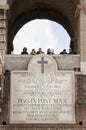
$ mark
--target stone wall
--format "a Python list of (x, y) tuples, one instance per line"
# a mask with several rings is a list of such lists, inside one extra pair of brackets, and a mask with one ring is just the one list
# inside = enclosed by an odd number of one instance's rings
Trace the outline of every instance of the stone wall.
[(6, 14), (4, 10), (5, 9), (0, 9), (0, 50), (3, 49), (1, 50), (6, 49)]
[(80, 56), (81, 66), (81, 70), (82, 72), (86, 72), (86, 0), (79, 0), (81, 1), (80, 10), (80, 52), (81, 58)]
[[(16, 70), (27, 70), (28, 64), (33, 56), (29, 55), (26, 56), (22, 55), (6, 55), (5, 60), (5, 70), (11, 70), (9, 71)], [(80, 64), (79, 66), (80, 60), (80, 56), (78, 55), (53, 55), (53, 57), (55, 60), (57, 64), (58, 68), (58, 70), (74, 70), (74, 68), (80, 68)]]
[(4, 60), (6, 59), (4, 59), (6, 51), (7, 45), (7, 11), (9, 7), (7, 4), (7, 0), (0, 0), (0, 56), (2, 63), (3, 64), (4, 64)]
[[(85, 115), (86, 111), (86, 75), (81, 73), (82, 72), (75, 72), (75, 82), (76, 98), (76, 103), (75, 107), (76, 115), (76, 124), (74, 125), (69, 126), (65, 125), (60, 126), (60, 127), (57, 125), (42, 125), (44, 126), (38, 125), (33, 125), (33, 127), (30, 126), (32, 125), (29, 125), (21, 128), (23, 129), (21, 130), (27, 129), (28, 129), (28, 128), (32, 130), (32, 129), (43, 130), (43, 129), (48, 130), (56, 130), (56, 127), (59, 130), (66, 130), (70, 128), (70, 130), (80, 130), (78, 129), (82, 130), (82, 129), (84, 130), (86, 125), (86, 113)], [(9, 130), (12, 128), (14, 130), (18, 129), (19, 130), (21, 127), (22, 126), (16, 126), (16, 125), (12, 127), (10, 126), (9, 126), (9, 120), (10, 112), (9, 114), (10, 108), (10, 73), (11, 69), (10, 71), (6, 69), (4, 75), (4, 84), (3, 93), (3, 97), (1, 103), (2, 101), (2, 111), (0, 115), (0, 124), (6, 125), (7, 124), (8, 126), (7, 126)], [(31, 60), (27, 58), (29, 57), (27, 55), (25, 61), (30, 62), (27, 60)], [(3, 130), (4, 127), (4, 129), (7, 127), (3, 126), (3, 127), (1, 126), (0, 128)], [(12, 67), (13, 63), (13, 61), (11, 64)], [(26, 66), (28, 65), (26, 62)], [(18, 67), (14, 65), (16, 68)], [(23, 58), (25, 58), (24, 55)]]
[[(82, 124), (80, 125), (86, 126), (86, 114), (85, 116), (86, 110), (86, 99), (85, 101), (86, 97), (86, 75), (83, 75), (79, 73), (74, 74), (76, 75), (76, 83), (75, 81), (76, 87), (75, 85), (76, 89), (76, 109), (75, 107), (76, 113), (76, 125)], [(5, 77), (3, 78), (5, 78), (4, 82), (5, 86), (4, 84), (3, 94), (2, 107), (2, 114), (0, 114), (0, 124), (9, 124), (9, 116), (10, 100), (10, 72), (8, 71), (6, 71), (4, 75)]]
[(6, 3), (5, 2), (4, 0), (3, 1), (1, 0), (0, 3), (0, 115), (2, 119), (2, 102), (3, 98), (2, 100), (3, 96), (3, 82), (2, 84), (3, 80), (2, 71), (2, 66), (4, 65), (2, 65), (4, 62), (4, 56), (6, 48), (6, 15), (4, 9), (2, 9), (2, 5)]
[[(31, 125), (9, 125), (10, 109), (10, 78), (10, 74), (11, 70), (18, 70), (21, 63), (23, 68), (23, 69), (27, 70), (27, 67), (29, 62), (32, 57), (24, 56), (18, 56), (18, 60), (15, 55), (13, 60), (13, 56), (6, 56), (6, 61), (3, 78), (4, 80), (4, 87), (1, 89), (0, 94), (0, 99), (2, 111), (0, 113), (0, 130), (29, 130), (27, 129), (36, 130), (57, 130), (55, 129), (62, 130), (85, 130), (86, 128), (86, 75), (81, 73), (79, 70), (79, 72), (75, 72), (75, 85), (76, 105), (75, 104), (76, 123), (73, 125), (59, 125), (55, 124), (47, 125), (35, 125), (37, 124)], [(58, 65), (59, 65), (59, 62), (63, 65), (67, 67), (67, 64), (68, 58), (69, 56), (65, 56), (58, 57), (54, 56), (55, 59)], [(76, 60), (76, 56), (77, 57), (76, 55), (74, 60), (78, 61), (79, 61), (79, 57), (78, 56), (78, 60)], [(0, 75), (0, 85), (2, 80), (2, 78)], [(74, 56), (70, 56), (72, 59), (72, 62)], [(68, 64), (70, 63), (71, 65), (71, 60)], [(63, 57), (64, 57), (66, 58), (64, 59)], [(77, 62), (75, 63), (79, 64)], [(22, 68), (19, 69), (22, 70)], [(61, 59), (62, 57), (62, 61)], [(78, 65), (77, 67), (79, 67)], [(10, 71), (9, 69), (10, 67)], [(67, 68), (66, 69), (67, 71)]]
[(1, 74), (0, 76), (0, 114), (1, 112), (1, 107), (2, 97), (2, 93), (1, 88), (2, 90), (1, 83)]
[(86, 113), (85, 115), (86, 111), (86, 75), (80, 74), (76, 74), (76, 119), (78, 124), (81, 123), (81, 124), (86, 126)]
[(10, 108), (9, 103), (10, 105), (9, 101), (10, 103), (10, 71), (9, 73), (8, 71), (4, 73), (4, 82), (3, 95), (3, 99), (2, 103), (3, 101), (2, 106), (2, 111), (3, 115), (2, 119), (2, 123), (6, 122), (7, 124), (9, 120), (9, 113), (10, 109), (8, 108)]

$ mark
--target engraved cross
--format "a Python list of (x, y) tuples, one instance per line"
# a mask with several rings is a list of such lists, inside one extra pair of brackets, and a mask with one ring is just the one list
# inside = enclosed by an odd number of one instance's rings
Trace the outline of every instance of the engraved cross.
[(41, 73), (44, 73), (44, 64), (48, 64), (48, 61), (44, 61), (44, 57), (41, 57), (41, 61), (38, 61), (38, 64), (41, 64)]

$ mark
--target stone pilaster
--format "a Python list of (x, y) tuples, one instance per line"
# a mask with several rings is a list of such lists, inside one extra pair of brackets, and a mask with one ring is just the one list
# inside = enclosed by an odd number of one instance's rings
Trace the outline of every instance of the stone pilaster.
[(7, 1), (8, 0), (0, 0), (0, 114), (2, 111), (1, 103), (2, 101), (2, 96), (3, 82), (2, 78), (3, 74), (3, 70), (5, 58), (5, 56), (7, 45), (7, 25), (6, 20), (7, 22), (6, 17), (6, 12), (8, 8)]
[(80, 66), (82, 72), (86, 73), (86, 4), (82, 4), (78, 6), (80, 11), (80, 64), (81, 68)]
[(7, 44), (7, 25), (6, 20), (7, 22), (6, 17), (6, 12), (8, 9), (7, 0), (0, 0), (0, 56), (3, 66), (4, 64), (4, 56), (6, 52)]

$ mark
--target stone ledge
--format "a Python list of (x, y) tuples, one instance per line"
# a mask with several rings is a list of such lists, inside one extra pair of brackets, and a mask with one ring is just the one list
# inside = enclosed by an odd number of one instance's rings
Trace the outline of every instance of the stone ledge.
[(8, 10), (9, 9), (9, 5), (7, 4), (5, 5), (0, 5), (0, 9)]
[(9, 130), (7, 129), (12, 130), (57, 130), (55, 129), (62, 130), (86, 130), (86, 126), (78, 125), (55, 125), (57, 124), (51, 125), (37, 125), (34, 124), (30, 125), (0, 125), (0, 130)]
[[(5, 70), (11, 70), (9, 71), (14, 70), (27, 70), (27, 65), (33, 56), (31, 55), (26, 55), (28, 56), (24, 55), (20, 55), (14, 54), (12, 55), (6, 55), (5, 60)], [(78, 55), (65, 55), (63, 56), (59, 55), (53, 55), (52, 57), (54, 58), (58, 66), (58, 69), (61, 70), (74, 70), (74, 68), (80, 68), (80, 61), (79, 63), (80, 59), (80, 56)], [(21, 67), (20, 65), (21, 62)]]

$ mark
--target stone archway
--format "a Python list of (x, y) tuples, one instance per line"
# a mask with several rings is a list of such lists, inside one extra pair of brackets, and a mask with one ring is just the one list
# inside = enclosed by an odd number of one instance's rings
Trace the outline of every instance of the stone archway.
[[(18, 31), (25, 23), (37, 18), (43, 19), (47, 19), (55, 21), (61, 24), (67, 31), (71, 38), (71, 39), (77, 39), (74, 37), (76, 37), (75, 33), (75, 29), (77, 22), (76, 24), (76, 19), (74, 18), (77, 6), (77, 5), (79, 2), (79, 0), (66, 0), (66, 3), (64, 0), (57, 2), (59, 1), (53, 0), (49, 0), (45, 1), (39, 0), (31, 1), (33, 0), (23, 0), (25, 1), (17, 0), (8, 0), (8, 4), (10, 5), (10, 10), (8, 12), (8, 43), (7, 50), (9, 54), (13, 49), (13, 44), (12, 42), (14, 37)], [(77, 49), (76, 45), (73, 40), (73, 41), (70, 46), (71, 46), (73, 50)]]

